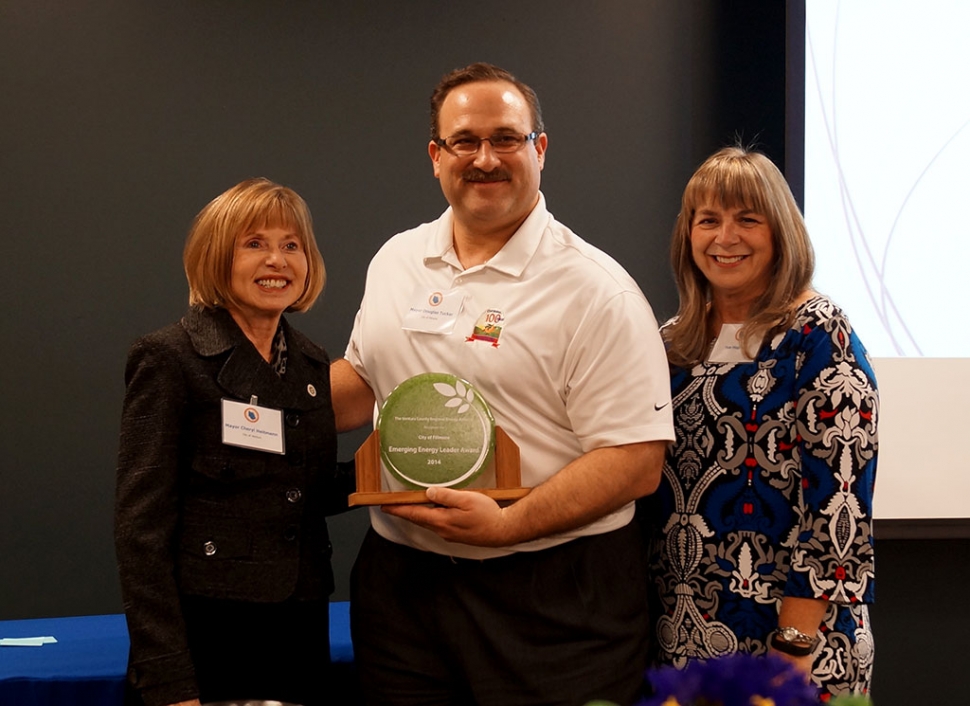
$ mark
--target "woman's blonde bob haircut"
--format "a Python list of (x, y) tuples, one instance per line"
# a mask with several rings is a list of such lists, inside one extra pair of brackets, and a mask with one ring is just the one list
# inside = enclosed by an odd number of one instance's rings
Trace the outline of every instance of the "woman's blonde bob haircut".
[(307, 275), (303, 293), (287, 311), (307, 311), (323, 290), (326, 278), (325, 265), (315, 241), (310, 211), (304, 200), (293, 190), (263, 178), (254, 178), (239, 183), (214, 199), (201, 210), (194, 220), (187, 238), (183, 254), (183, 263), (189, 286), (189, 304), (193, 306), (232, 308), (238, 306), (231, 287), (231, 276), (236, 237), (264, 228), (280, 227), (294, 230), (300, 240), (307, 258)]
[(750, 357), (755, 357), (760, 346), (793, 324), (796, 298), (810, 288), (814, 269), (814, 253), (802, 215), (783, 175), (765, 155), (742, 147), (728, 147), (720, 150), (706, 160), (693, 175), (686, 186), (672, 239), (671, 260), (679, 295), (679, 310), (674, 320), (663, 329), (669, 360), (674, 366), (691, 367), (704, 360), (714, 335), (711, 306), (711, 285), (694, 262), (690, 241), (691, 229), (697, 209), (713, 201), (727, 209), (742, 207), (764, 215), (772, 233), (773, 251), (772, 268), (766, 290), (754, 304), (739, 334), (741, 344)]

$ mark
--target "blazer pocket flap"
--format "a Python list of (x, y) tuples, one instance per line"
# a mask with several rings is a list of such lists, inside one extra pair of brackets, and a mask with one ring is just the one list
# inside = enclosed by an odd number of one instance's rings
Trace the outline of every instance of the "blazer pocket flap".
[[(191, 465), (193, 471), (215, 480), (227, 482), (257, 477), (270, 472), (271, 468), (267, 458), (242, 456), (234, 454), (232, 456), (216, 455), (201, 455), (193, 457)], [(251, 452), (257, 454), (262, 452)]]
[(215, 528), (203, 525), (187, 525), (182, 532), (181, 547), (184, 553), (197, 557), (214, 560), (223, 559), (238, 559), (251, 557), (252, 548), (252, 539), (250, 534), (244, 527), (232, 528)]

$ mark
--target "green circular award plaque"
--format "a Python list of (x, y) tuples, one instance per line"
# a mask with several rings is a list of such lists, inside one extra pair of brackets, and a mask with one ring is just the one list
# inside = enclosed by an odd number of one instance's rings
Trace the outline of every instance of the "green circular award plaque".
[(415, 489), (437, 486), (461, 488), (473, 481), (488, 464), (494, 452), (494, 421), (487, 403), (469, 383), (453, 375), (441, 373), (426, 373), (409, 378), (396, 387), (386, 399), (380, 411), (377, 426), (379, 432), (381, 457), (387, 469), (404, 484)]

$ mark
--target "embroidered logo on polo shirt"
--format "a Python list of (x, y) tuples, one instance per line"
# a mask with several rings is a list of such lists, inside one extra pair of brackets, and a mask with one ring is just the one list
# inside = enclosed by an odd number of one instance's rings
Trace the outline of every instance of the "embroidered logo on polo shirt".
[(472, 335), (466, 338), (466, 342), (479, 341), (484, 341), (489, 343), (494, 347), (498, 348), (501, 334), (505, 318), (501, 311), (496, 309), (487, 309), (478, 319), (473, 330)]

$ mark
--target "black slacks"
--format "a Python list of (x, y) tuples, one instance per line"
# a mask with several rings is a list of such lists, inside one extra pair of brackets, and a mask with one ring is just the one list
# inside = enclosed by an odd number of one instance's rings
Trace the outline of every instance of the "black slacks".
[(647, 664), (650, 624), (647, 608), (647, 578), (640, 530), (633, 524), (610, 533), (574, 540), (558, 547), (481, 561), (458, 559), (412, 549), (383, 539), (372, 530), (366, 536), (351, 576), (351, 625), (356, 661), (365, 703), (386, 705), (512, 706), (516, 704), (581, 705), (596, 698), (629, 705), (639, 697)]
[[(249, 603), (183, 595), (181, 604), (202, 702), (261, 700), (279, 701), (309, 706), (343, 702), (341, 695), (334, 693), (330, 677), (329, 606), (328, 600), (299, 601), (289, 600), (280, 603)], [(129, 685), (126, 694), (126, 706), (144, 703)]]

